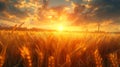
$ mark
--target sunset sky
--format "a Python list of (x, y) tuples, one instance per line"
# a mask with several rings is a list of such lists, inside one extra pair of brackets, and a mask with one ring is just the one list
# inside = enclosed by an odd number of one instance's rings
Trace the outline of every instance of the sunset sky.
[[(49, 0), (48, 2), (48, 6), (49, 8), (61, 6), (65, 6), (69, 8), (69, 12), (70, 10), (71, 12), (75, 9), (71, 7), (75, 6), (74, 5), (74, 4), (81, 5), (78, 8), (83, 10), (81, 12), (77, 12), (82, 16), (78, 16), (79, 19), (80, 17), (84, 19), (85, 25), (89, 24), (91, 28), (94, 28), (95, 26), (95, 24), (99, 23), (97, 22), (101, 23), (102, 27), (103, 30), (116, 31), (120, 31), (120, 0)], [(0, 0), (0, 26), (7, 26), (12, 25), (14, 26), (16, 24), (21, 24), (19, 23), (25, 22), (25, 26), (30, 26), (34, 25), (34, 24), (38, 26), (42, 26), (45, 22), (35, 23), (39, 20), (36, 21), (36, 19), (30, 20), (25, 18), (30, 18), (35, 16), (37, 15), (36, 12), (37, 6), (34, 6), (34, 3), (32, 3), (38, 0), (33, 0), (33, 2), (29, 0)], [(83, 27), (81, 26), (85, 27), (83, 25), (79, 25), (84, 21), (81, 21), (73, 23), (79, 26), (77, 27)], [(87, 19), (82, 17), (83, 16), (85, 16), (83, 15), (87, 16)], [(78, 13), (73, 13), (76, 14), (77, 17), (77, 14)], [(40, 18), (39, 21), (41, 21)], [(22, 4), (19, 4), (20, 3)], [(29, 3), (31, 4), (28, 4)]]

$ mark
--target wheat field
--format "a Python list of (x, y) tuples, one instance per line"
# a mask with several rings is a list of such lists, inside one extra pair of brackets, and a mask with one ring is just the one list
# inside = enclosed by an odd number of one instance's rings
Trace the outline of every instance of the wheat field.
[(25, 31), (17, 31), (13, 32), (9, 31), (0, 31), (0, 67), (120, 67), (120, 34), (106, 33), (87, 33), (69, 32), (43, 32)]

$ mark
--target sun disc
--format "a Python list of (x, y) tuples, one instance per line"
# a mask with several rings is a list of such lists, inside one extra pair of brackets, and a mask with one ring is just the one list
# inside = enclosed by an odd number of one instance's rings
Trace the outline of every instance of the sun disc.
[(58, 27), (58, 31), (63, 31), (64, 29), (65, 28), (61, 25), (59, 26)]

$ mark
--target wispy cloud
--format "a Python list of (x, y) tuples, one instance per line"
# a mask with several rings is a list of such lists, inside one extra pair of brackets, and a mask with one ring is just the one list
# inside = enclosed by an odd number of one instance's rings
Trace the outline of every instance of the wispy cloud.
[(120, 10), (119, 7), (120, 9), (120, 3), (119, 5), (120, 1), (120, 0), (74, 0), (72, 1), (76, 2), (80, 4), (84, 4), (86, 6), (91, 6), (89, 8), (85, 8), (87, 9), (86, 13), (89, 14), (93, 14), (93, 18), (97, 18), (95, 19), (100, 21), (101, 20), (109, 20), (110, 19), (115, 20), (120, 18), (120, 12), (119, 14)]

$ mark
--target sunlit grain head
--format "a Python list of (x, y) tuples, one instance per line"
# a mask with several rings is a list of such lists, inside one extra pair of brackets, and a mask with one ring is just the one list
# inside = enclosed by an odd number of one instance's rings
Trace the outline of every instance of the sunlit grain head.
[(27, 54), (29, 57), (30, 53), (27, 47), (23, 46), (25, 47), (23, 47), (20, 49), (21, 55), (24, 59)]

